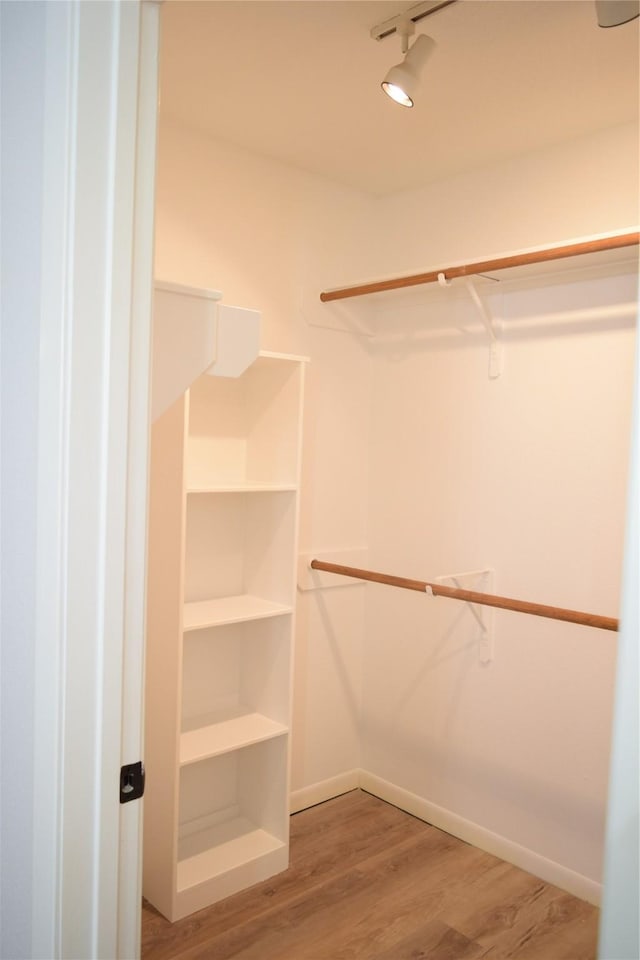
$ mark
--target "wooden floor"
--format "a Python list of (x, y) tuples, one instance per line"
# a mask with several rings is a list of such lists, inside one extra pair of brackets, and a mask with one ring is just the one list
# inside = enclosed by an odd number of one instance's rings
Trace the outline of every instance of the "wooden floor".
[(236, 960), (465, 960), (511, 958), (519, 960), (585, 960), (596, 957), (598, 909), (367, 794), (357, 790), (292, 816), (291, 866), (286, 872), (172, 925), (145, 902), (143, 906), (142, 949), (143, 960)]

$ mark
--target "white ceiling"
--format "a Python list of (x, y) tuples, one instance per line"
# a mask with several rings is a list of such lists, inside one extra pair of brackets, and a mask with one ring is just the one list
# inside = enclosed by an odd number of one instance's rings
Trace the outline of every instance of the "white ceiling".
[(162, 6), (161, 113), (210, 133), (215, 137), (377, 195), (406, 189), (638, 118), (639, 54), (639, 20), (614, 28), (598, 28), (593, 0), (460, 0), (419, 22), (417, 30), (434, 38), (438, 47), (423, 73), (421, 97), (412, 111), (393, 104), (378, 87), (388, 68), (402, 59), (397, 35), (378, 42), (368, 36), (372, 26), (410, 7), (416, 0), (168, 0)]

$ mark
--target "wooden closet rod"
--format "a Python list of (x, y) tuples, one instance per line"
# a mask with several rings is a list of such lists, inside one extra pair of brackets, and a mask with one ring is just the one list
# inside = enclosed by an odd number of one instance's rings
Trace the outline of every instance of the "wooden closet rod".
[(614, 618), (519, 600), (458, 588), (447, 587), (441, 584), (395, 576), (313, 559), (310, 565), (312, 569), (379, 583), (483, 605), (501, 608), (514, 611), (613, 631), (617, 631), (619, 627), (618, 620)]
[(637, 231), (624, 234), (545, 249), (462, 265), (425, 273), (388, 279), (320, 293), (320, 301), (327, 302), (435, 282), (441, 274), (447, 279), (469, 276), (507, 268), (551, 261), (579, 255), (639, 245), (640, 235)]

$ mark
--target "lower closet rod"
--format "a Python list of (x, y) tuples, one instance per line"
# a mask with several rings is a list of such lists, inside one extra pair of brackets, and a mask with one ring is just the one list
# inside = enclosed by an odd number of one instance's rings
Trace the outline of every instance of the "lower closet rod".
[(618, 631), (619, 621), (614, 618), (514, 599), (458, 588), (447, 587), (441, 584), (395, 576), (314, 559), (310, 565), (312, 569), (379, 583), (483, 605), (490, 606), (543, 617), (614, 631)]

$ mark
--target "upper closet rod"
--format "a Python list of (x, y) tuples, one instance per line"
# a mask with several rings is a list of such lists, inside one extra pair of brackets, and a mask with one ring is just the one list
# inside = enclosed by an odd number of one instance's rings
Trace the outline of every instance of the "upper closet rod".
[(640, 238), (638, 231), (594, 240), (532, 251), (525, 253), (447, 268), (420, 274), (394, 278), (324, 292), (320, 293), (320, 300), (326, 302), (435, 282), (443, 275), (447, 279), (474, 275), (507, 268), (545, 262), (591, 253), (638, 245)]
[(613, 631), (617, 631), (619, 627), (618, 620), (614, 618), (519, 600), (458, 588), (447, 587), (441, 584), (395, 576), (313, 559), (310, 565), (312, 569), (403, 588), (421, 592), (514, 611)]

